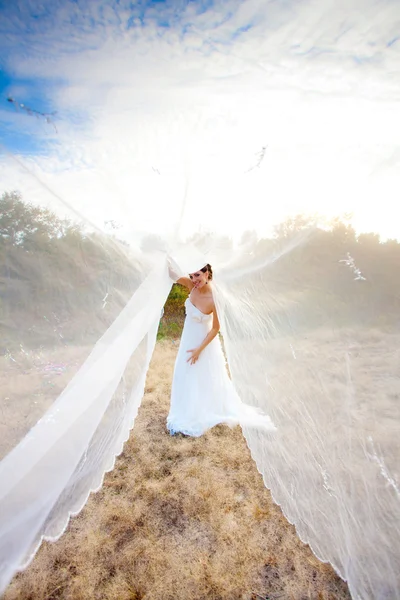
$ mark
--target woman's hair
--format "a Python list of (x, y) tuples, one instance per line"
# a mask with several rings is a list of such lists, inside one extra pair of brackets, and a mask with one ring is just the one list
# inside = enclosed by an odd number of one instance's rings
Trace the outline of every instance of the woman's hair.
[(213, 276), (212, 268), (210, 264), (207, 264), (206, 266), (201, 269), (200, 270), (204, 273), (208, 272), (209, 276), (209, 280), (212, 280)]

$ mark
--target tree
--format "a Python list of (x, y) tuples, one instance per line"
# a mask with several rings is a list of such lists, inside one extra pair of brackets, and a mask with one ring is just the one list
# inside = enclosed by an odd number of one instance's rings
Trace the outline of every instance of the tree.
[(20, 194), (15, 191), (0, 196), (0, 301), (2, 325), (8, 329), (0, 331), (0, 337), (6, 333), (9, 338), (13, 324), (24, 323), (24, 327), (15, 329), (14, 334), (15, 341), (29, 343), (29, 330), (33, 331), (33, 336), (43, 335), (43, 339), (54, 339), (54, 329), (53, 317), (66, 323), (66, 335), (75, 335), (77, 330), (84, 332), (88, 327), (94, 334), (103, 330), (105, 324), (115, 317), (125, 304), (138, 284), (140, 276), (127, 247), (111, 235), (86, 231), (81, 225), (61, 218), (47, 209), (24, 202)]
[(297, 216), (291, 217), (280, 223), (274, 227), (274, 233), (276, 238), (281, 239), (285, 239), (292, 238), (301, 232), (315, 228), (317, 226), (318, 220), (317, 216), (313, 215), (308, 215), (298, 214)]
[(29, 250), (29, 246), (36, 243), (41, 239), (49, 240), (55, 238), (60, 237), (66, 233), (71, 226), (69, 221), (60, 219), (48, 209), (23, 202), (20, 194), (14, 191), (4, 193), (0, 199), (0, 243), (23, 247)]

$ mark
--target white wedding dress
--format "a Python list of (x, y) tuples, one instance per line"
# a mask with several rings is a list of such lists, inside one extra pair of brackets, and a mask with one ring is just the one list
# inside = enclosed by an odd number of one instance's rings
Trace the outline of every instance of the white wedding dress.
[(180, 433), (191, 436), (200, 436), (207, 430), (220, 423), (224, 423), (233, 426), (238, 424), (260, 428), (264, 430), (272, 431), (276, 429), (270, 418), (260, 412), (257, 408), (244, 404), (238, 396), (227, 372), (226, 363), (219, 338), (217, 335), (201, 353), (198, 360), (194, 365), (186, 362), (191, 355), (188, 350), (194, 349), (202, 343), (212, 326), (213, 316), (202, 313), (188, 298), (185, 303), (186, 317), (174, 370), (171, 397), (171, 404), (167, 422), (167, 428), (171, 434)]

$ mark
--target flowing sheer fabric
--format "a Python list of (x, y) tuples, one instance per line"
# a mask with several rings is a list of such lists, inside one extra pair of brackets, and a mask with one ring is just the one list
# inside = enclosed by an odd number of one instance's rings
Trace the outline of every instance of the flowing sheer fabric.
[[(294, 524), (301, 539), (310, 545), (317, 557), (332, 564), (338, 574), (345, 579), (354, 598), (398, 598), (400, 594), (400, 578), (397, 567), (400, 550), (399, 523), (400, 497), (397, 476), (400, 455), (398, 442), (399, 410), (392, 393), (398, 354), (396, 336), (380, 333), (359, 323), (358, 327), (335, 329), (337, 307), (329, 305), (326, 301), (335, 289), (326, 290), (325, 303), (313, 306), (315, 321), (313, 327), (302, 319), (309, 310), (309, 283), (279, 269), (264, 270), (255, 284), (252, 278), (229, 281), (229, 286), (220, 284), (217, 295), (227, 353), (233, 380), (243, 401), (262, 407), (266, 405), (277, 430), (274, 444), (261, 432), (245, 428), (244, 433), (253, 457), (266, 485), (290, 522)], [(233, 292), (240, 289), (240, 299)]]
[[(184, 3), (183, 12), (134, 3), (108, 11), (95, 1), (87, 12), (67, 0), (38, 12), (28, 3), (3, 3), (0, 26), (6, 94), (0, 104), (1, 152), (0, 167), (0, 594), (16, 572), (32, 559), (42, 540), (61, 536), (70, 516), (80, 511), (92, 490), (98, 489), (134, 425), (163, 307), (174, 280), (211, 263), (214, 274), (214, 292), (232, 384), (241, 401), (271, 418), (277, 430), (272, 433), (243, 425), (244, 436), (266, 485), (299, 535), (322, 561), (329, 562), (347, 582), (354, 600), (400, 600), (400, 322), (400, 251), (399, 234), (393, 200), (399, 185), (398, 152), (400, 105), (396, 3), (365, 1), (362, 7), (299, 3), (289, 12), (285, 3), (246, 4), (223, 18), (223, 3), (195, 13), (194, 3)], [(152, 19), (157, 11), (168, 17), (158, 26)], [(343, 23), (354, 23), (354, 30), (344, 32)]]
[[(233, 383), (242, 401), (270, 415), (278, 430), (272, 435), (257, 428), (244, 426), (244, 433), (254, 459), (274, 497), (303, 540), (308, 543), (319, 558), (330, 562), (347, 582), (355, 598), (395, 598), (399, 588), (397, 564), (399, 549), (399, 496), (395, 473), (398, 456), (397, 407), (384, 383), (379, 365), (395, 374), (395, 335), (377, 340), (364, 328), (334, 330), (335, 316), (321, 304), (312, 329), (302, 318), (309, 307), (310, 282), (298, 279), (284, 261), (287, 255), (274, 253), (261, 265), (248, 264), (247, 276), (236, 264), (215, 273), (214, 292)], [(53, 405), (0, 464), (0, 545), (2, 590), (17, 569), (29, 563), (42, 539), (55, 540), (63, 533), (70, 516), (80, 511), (91, 491), (98, 489), (127, 437), (142, 397), (146, 373), (153, 350), (161, 309), (171, 287), (171, 258), (158, 253), (151, 269), (130, 300)], [(202, 260), (198, 248), (193, 248), (191, 265), (189, 247), (185, 248), (183, 263), (193, 272), (213, 255), (208, 251)], [(371, 347), (382, 351), (371, 372)], [(129, 388), (123, 379), (129, 362)]]
[[(23, 439), (0, 463), (0, 519), (0, 570), (3, 589), (17, 568), (27, 564), (33, 556), (43, 539), (55, 540), (63, 533), (71, 514), (76, 514), (82, 509), (90, 492), (101, 487), (104, 473), (113, 467), (115, 456), (119, 454), (131, 428), (143, 395), (146, 372), (153, 352), (161, 308), (168, 294), (171, 284), (166, 267), (166, 261), (162, 261), (149, 274), (115, 322), (95, 346), (89, 357), (53, 405)], [(123, 393), (116, 393), (127, 365), (131, 361), (130, 388)]]

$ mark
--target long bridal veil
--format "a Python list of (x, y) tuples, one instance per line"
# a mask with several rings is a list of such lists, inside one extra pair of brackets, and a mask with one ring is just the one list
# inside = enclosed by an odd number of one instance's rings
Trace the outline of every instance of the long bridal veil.
[[(0, 214), (0, 372), (2, 392), (0, 419), (0, 593), (18, 570), (27, 566), (43, 540), (56, 540), (102, 482), (134, 427), (164, 305), (173, 283), (169, 273), (186, 274), (209, 263), (213, 265), (215, 298), (232, 381), (242, 400), (267, 412), (278, 429), (272, 436), (258, 429), (243, 429), (251, 454), (275, 501), (318, 558), (331, 564), (347, 582), (354, 599), (400, 599), (399, 364), (400, 242), (379, 237), (379, 222), (360, 220), (356, 229), (346, 211), (355, 198), (390, 195), (377, 176), (390, 168), (374, 155), (381, 129), (362, 134), (365, 124), (378, 110), (382, 123), (389, 109), (395, 114), (397, 104), (361, 105), (359, 96), (348, 99), (344, 113), (342, 99), (310, 92), (306, 102), (291, 87), (271, 90), (260, 69), (231, 56), (231, 78), (217, 61), (200, 65), (208, 75), (199, 82), (195, 51), (177, 66), (188, 82), (153, 65), (157, 75), (150, 79), (121, 36), (103, 57), (108, 70), (106, 94), (100, 69), (94, 68), (96, 52), (87, 46), (79, 55), (64, 53), (53, 39), (54, 59), (67, 80), (50, 75), (43, 38), (35, 42), (37, 54), (29, 57), (33, 77), (51, 77), (45, 99), (32, 94), (32, 106), (17, 96), (24, 91), (18, 86), (0, 111), (10, 133), (2, 148)], [(346, 130), (348, 145), (344, 147), (336, 132), (339, 121)], [(172, 49), (160, 38), (155, 47), (160, 56)], [(393, 148), (398, 136), (394, 124), (385, 142)], [(121, 79), (119, 67), (129, 74), (133, 68), (139, 80)], [(256, 86), (257, 95), (245, 98), (248, 81)], [(308, 73), (317, 88), (319, 73)], [(251, 99), (251, 111), (243, 112), (243, 104)], [(238, 79), (241, 92), (231, 88)]]

